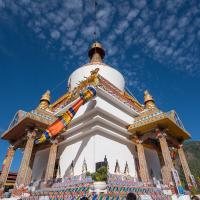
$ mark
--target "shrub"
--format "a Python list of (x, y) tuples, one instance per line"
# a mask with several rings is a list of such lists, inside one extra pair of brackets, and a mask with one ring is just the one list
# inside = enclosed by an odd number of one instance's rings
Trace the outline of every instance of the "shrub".
[(105, 166), (103, 166), (99, 168), (96, 172), (91, 174), (92, 179), (95, 181), (107, 181), (107, 167)]

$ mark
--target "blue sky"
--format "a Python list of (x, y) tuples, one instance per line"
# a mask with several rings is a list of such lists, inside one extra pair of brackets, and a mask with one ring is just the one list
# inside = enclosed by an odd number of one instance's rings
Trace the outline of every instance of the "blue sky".
[[(154, 0), (110, 1), (100, 0), (97, 7), (97, 39), (102, 42), (106, 52), (105, 62), (119, 70), (125, 76), (127, 88), (142, 102), (144, 89), (148, 89), (153, 96), (159, 108), (165, 111), (175, 108), (185, 127), (191, 133), (193, 140), (199, 140), (200, 128), (199, 129), (200, 96), (200, 0)], [(5, 131), (17, 110), (22, 109), (28, 111), (36, 107), (41, 96), (47, 89), (51, 89), (52, 101), (66, 92), (67, 80), (71, 72), (88, 61), (87, 52), (89, 45), (93, 42), (94, 20), (92, 0), (44, 0), (40, 1), (20, 0), (16, 1), (8, 0), (0, 0), (0, 88), (1, 94), (0, 113), (0, 133)], [(8, 146), (7, 142), (1, 140), (0, 163), (2, 162)], [(21, 152), (17, 151), (11, 170), (18, 170)]]

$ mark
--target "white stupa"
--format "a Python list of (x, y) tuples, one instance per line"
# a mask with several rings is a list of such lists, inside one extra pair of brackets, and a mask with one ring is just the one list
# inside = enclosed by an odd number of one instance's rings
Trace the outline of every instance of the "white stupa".
[[(90, 76), (91, 71), (97, 68), (103, 80), (97, 88), (97, 93), (96, 97), (81, 107), (78, 111), (67, 130), (62, 135), (65, 139), (58, 144), (57, 161), (60, 171), (60, 177), (63, 177), (72, 171), (72, 162), (73, 164), (73, 174), (78, 175), (82, 173), (83, 169), (82, 170), (83, 163), (87, 163), (87, 172), (95, 172), (97, 163), (105, 161), (104, 160), (105, 155), (107, 158), (110, 173), (115, 173), (116, 159), (120, 168), (120, 173), (124, 173), (124, 171), (131, 176), (136, 178), (138, 177), (137, 164), (137, 155), (135, 145), (129, 138), (131, 134), (127, 129), (127, 126), (133, 123), (134, 117), (138, 116), (139, 103), (125, 92), (125, 81), (123, 76), (120, 72), (103, 62), (103, 60), (105, 53), (100, 43), (94, 43), (89, 52), (90, 62), (80, 67), (71, 74), (68, 81), (69, 91), (73, 91), (78, 86), (79, 82)], [(32, 180), (38, 180), (43, 179), (47, 165), (49, 152), (49, 147), (36, 153), (33, 166)], [(156, 150), (145, 149), (146, 158), (148, 163), (149, 172), (152, 171), (154, 176), (160, 180), (160, 165)], [(65, 105), (62, 102), (65, 96), (63, 96), (57, 101), (59, 105), (53, 110), (54, 114), (59, 115), (71, 106), (75, 100)], [(128, 166), (128, 171), (123, 167)]]

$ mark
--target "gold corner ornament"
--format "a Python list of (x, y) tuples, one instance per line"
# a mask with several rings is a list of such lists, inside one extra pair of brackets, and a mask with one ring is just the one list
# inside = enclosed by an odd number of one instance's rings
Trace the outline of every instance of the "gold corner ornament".
[(144, 93), (144, 102), (150, 101), (154, 101), (153, 97), (152, 97), (148, 91), (149, 90), (145, 90)]
[(41, 100), (48, 100), (46, 101), (50, 102), (50, 90), (48, 90), (42, 95)]
[(148, 91), (149, 90), (145, 90), (144, 93), (144, 100), (145, 108), (149, 109), (156, 108), (155, 102), (153, 98)]
[(41, 109), (47, 109), (48, 108), (50, 104), (50, 100), (51, 96), (50, 97), (50, 92), (48, 89), (42, 96), (40, 100), (39, 106), (37, 106)]

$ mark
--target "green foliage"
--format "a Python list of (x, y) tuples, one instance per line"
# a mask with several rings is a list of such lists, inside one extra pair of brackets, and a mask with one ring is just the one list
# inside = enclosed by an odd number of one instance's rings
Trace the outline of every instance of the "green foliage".
[(179, 175), (181, 182), (182, 187), (183, 185), (183, 188), (187, 188), (187, 184), (186, 180), (182, 167), (180, 167), (179, 170)]
[(91, 176), (91, 173), (90, 172), (86, 172), (86, 177)]
[(200, 194), (200, 189), (198, 187), (197, 189), (193, 187), (191, 190), (191, 194), (193, 195), (197, 195)]
[[(191, 172), (194, 176), (197, 184), (199, 189), (200, 187), (200, 152), (200, 141), (188, 141), (184, 143), (184, 149), (186, 156)], [(187, 185), (185, 177), (183, 171), (182, 167), (180, 165), (180, 161), (179, 164), (179, 173), (181, 181), (183, 186), (185, 186)], [(194, 189), (193, 188), (194, 193), (199, 191)], [(176, 159), (179, 160), (179, 158)]]
[(200, 177), (197, 177), (196, 180), (196, 182), (200, 189)]
[(200, 150), (200, 142), (198, 141), (191, 141), (189, 142), (184, 145), (184, 149), (186, 153), (187, 158), (191, 172), (194, 176), (198, 186), (200, 189), (200, 182), (199, 184), (200, 174), (200, 152), (199, 154)]
[(105, 166), (103, 166), (99, 168), (96, 172), (91, 174), (92, 179), (95, 181), (107, 181), (107, 167)]

